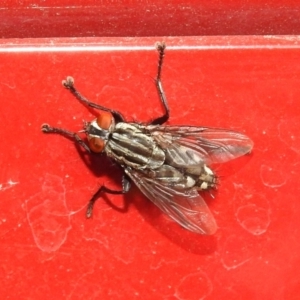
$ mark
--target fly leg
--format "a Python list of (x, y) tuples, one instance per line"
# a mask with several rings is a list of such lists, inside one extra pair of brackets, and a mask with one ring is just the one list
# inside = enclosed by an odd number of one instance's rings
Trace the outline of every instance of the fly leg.
[(89, 202), (88, 205), (86, 213), (86, 217), (89, 218), (91, 218), (93, 209), (95, 203), (99, 198), (101, 194), (101, 193), (114, 194), (124, 194), (128, 192), (131, 186), (131, 182), (129, 178), (125, 175), (123, 175), (122, 182), (122, 190), (114, 190), (110, 189), (103, 185), (99, 188), (99, 189), (93, 196)]
[(43, 124), (41, 128), (41, 130), (45, 133), (50, 133), (59, 134), (68, 138), (75, 141), (77, 143), (90, 153), (91, 151), (89, 147), (80, 137), (77, 133), (72, 132), (65, 129), (54, 127), (52, 127), (47, 124)]
[(160, 125), (166, 122), (169, 118), (170, 113), (165, 93), (162, 86), (161, 77), (162, 68), (165, 52), (165, 50), (166, 46), (164, 42), (160, 43), (157, 43), (156, 47), (159, 53), (158, 66), (157, 76), (155, 80), (155, 84), (161, 101), (163, 105), (165, 112), (162, 116), (155, 119), (150, 123), (153, 125)]
[(70, 76), (69, 76), (65, 79), (67, 80), (63, 80), (62, 83), (64, 87), (70, 90), (70, 91), (81, 103), (93, 108), (100, 110), (106, 111), (111, 113), (116, 121), (117, 122), (122, 122), (125, 120), (123, 116), (120, 112), (110, 109), (95, 103), (91, 102), (86, 98), (82, 95), (80, 93), (75, 87), (74, 84), (74, 79)]

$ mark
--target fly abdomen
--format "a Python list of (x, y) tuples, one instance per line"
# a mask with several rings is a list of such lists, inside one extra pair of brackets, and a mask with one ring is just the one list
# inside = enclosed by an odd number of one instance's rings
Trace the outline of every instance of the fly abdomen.
[(138, 128), (137, 124), (118, 123), (111, 134), (105, 149), (106, 153), (120, 163), (139, 169), (150, 168), (155, 169), (159, 167), (163, 164), (165, 159), (165, 155), (163, 151), (150, 136), (143, 132)]
[(209, 167), (204, 164), (202, 168), (201, 166), (201, 173), (197, 180), (196, 185), (197, 189), (200, 190), (208, 190), (216, 187), (218, 180), (217, 176), (215, 174)]
[(191, 188), (195, 186), (196, 182), (196, 181), (192, 176), (188, 175), (173, 167), (169, 165), (163, 165), (159, 168), (154, 170), (144, 170), (148, 177), (149, 177), (156, 180), (156, 181), (161, 183), (164, 185), (168, 186), (173, 189), (179, 190), (183, 190)]

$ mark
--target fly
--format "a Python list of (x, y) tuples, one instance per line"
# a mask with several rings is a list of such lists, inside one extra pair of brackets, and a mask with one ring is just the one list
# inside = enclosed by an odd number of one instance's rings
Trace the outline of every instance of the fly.
[(86, 214), (87, 218), (91, 218), (93, 208), (96, 201), (102, 193), (115, 194), (123, 194), (128, 192), (131, 186), (131, 182), (135, 183), (142, 192), (167, 215), (182, 226), (190, 231), (202, 234), (214, 234), (217, 228), (215, 220), (207, 205), (198, 192), (215, 189), (217, 184), (217, 177), (210, 165), (216, 163), (223, 163), (249, 153), (253, 147), (253, 142), (244, 134), (224, 129), (190, 126), (178, 126), (162, 125), (169, 120), (169, 108), (161, 80), (162, 67), (166, 47), (164, 43), (157, 43), (158, 57), (158, 69), (155, 81), (160, 100), (164, 108), (164, 115), (155, 118), (150, 124), (128, 123), (120, 112), (105, 107), (91, 102), (79, 93), (75, 87), (73, 77), (67, 77), (62, 84), (83, 104), (102, 111), (96, 119), (90, 122), (85, 122), (82, 132), (86, 134), (87, 142), (82, 139), (79, 134), (62, 128), (52, 127), (47, 124), (42, 124), (42, 131), (46, 133), (56, 133), (72, 139), (88, 152), (104, 153), (119, 164), (123, 169), (122, 190), (114, 190), (102, 185), (89, 201)]

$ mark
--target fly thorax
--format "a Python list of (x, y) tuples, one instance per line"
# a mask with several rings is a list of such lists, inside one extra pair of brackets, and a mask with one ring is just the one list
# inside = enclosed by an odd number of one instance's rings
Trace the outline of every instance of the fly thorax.
[(106, 146), (105, 151), (109, 157), (111, 157), (121, 164), (138, 169), (155, 169), (161, 166), (165, 160), (165, 153), (148, 133), (143, 126), (133, 123), (125, 123), (121, 122), (116, 124), (115, 128), (111, 133), (109, 140)]
[(204, 164), (201, 168), (201, 173), (197, 181), (197, 186), (199, 190), (207, 190), (213, 188), (215, 188), (217, 183), (217, 178), (213, 171), (207, 166)]
[(103, 152), (105, 148), (111, 132), (114, 130), (115, 123), (113, 118), (111, 114), (106, 112), (102, 112), (97, 118), (91, 122), (86, 124), (85, 126), (85, 130), (89, 144), (90, 149), (94, 152), (99, 153)]

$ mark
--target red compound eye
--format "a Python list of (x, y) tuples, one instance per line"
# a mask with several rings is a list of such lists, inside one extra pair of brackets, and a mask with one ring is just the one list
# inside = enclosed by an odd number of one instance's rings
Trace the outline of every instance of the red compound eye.
[(100, 138), (96, 137), (92, 137), (89, 141), (89, 146), (92, 151), (96, 153), (100, 153), (104, 150), (105, 144), (104, 140)]
[(103, 111), (97, 118), (97, 123), (101, 129), (108, 130), (111, 125), (112, 121), (112, 117), (111, 113), (107, 112), (105, 112)]

